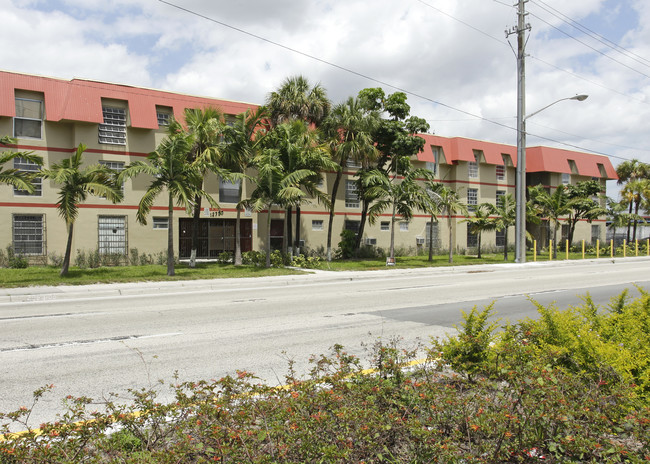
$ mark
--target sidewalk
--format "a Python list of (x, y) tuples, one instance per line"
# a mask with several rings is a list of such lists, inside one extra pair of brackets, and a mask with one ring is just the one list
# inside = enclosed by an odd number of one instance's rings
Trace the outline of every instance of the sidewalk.
[(0, 304), (54, 301), (140, 295), (153, 295), (222, 289), (252, 283), (283, 283), (287, 285), (299, 285), (316, 281), (343, 281), (373, 279), (378, 277), (418, 275), (432, 275), (458, 273), (493, 272), (499, 270), (512, 270), (524, 267), (552, 267), (583, 266), (592, 263), (617, 263), (637, 261), (647, 261), (650, 265), (650, 257), (639, 257), (590, 259), (580, 260), (562, 260), (529, 262), (521, 264), (512, 263), (467, 265), (459, 266), (401, 269), (389, 268), (385, 270), (361, 271), (349, 271), (305, 270), (305, 274), (285, 276), (253, 277), (249, 278), (143, 282), (100, 284), (73, 286), (68, 285), (54, 286), (41, 286), (10, 288), (0, 288)]

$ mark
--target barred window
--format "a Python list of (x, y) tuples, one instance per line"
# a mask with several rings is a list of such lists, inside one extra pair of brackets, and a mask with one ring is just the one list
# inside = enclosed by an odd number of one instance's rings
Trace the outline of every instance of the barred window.
[[(38, 172), (40, 168), (36, 163), (29, 161), (23, 158), (18, 157), (14, 159), (14, 168), (24, 173)], [(21, 190), (14, 186), (13, 190), (15, 195), (20, 196), (42, 196), (42, 178), (38, 177), (31, 179), (31, 182), (34, 187), (34, 193), (30, 193), (26, 190)]]
[[(99, 160), (99, 164), (115, 171), (119, 173), (119, 172), (123, 171), (125, 167), (125, 162), (115, 161)], [(121, 186), (122, 194), (124, 194), (124, 184), (123, 182)]]
[(220, 178), (219, 189), (219, 201), (225, 203), (238, 203), (239, 199), (239, 192), (240, 180), (235, 181), (231, 181), (225, 180)]
[(506, 193), (505, 191), (501, 190), (497, 190), (496, 193), (496, 199), (495, 203), (497, 207), (500, 206), (501, 200), (502, 202), (502, 197), (504, 197)]
[(425, 238), (427, 247), (429, 245), (431, 238), (431, 234), (433, 234), (433, 247), (436, 248), (440, 247), (440, 243), (438, 223), (434, 221), (432, 225), (431, 222), (426, 222), (426, 234)]
[(99, 143), (123, 145), (126, 145), (126, 110), (122, 108), (106, 107), (102, 107), (104, 123), (99, 125)]
[(504, 180), (505, 178), (505, 166), (503, 165), (496, 165), (496, 176), (497, 180)]
[(98, 221), (98, 248), (100, 254), (119, 254), (126, 255), (127, 249), (126, 216), (99, 216)]
[(474, 233), (471, 232), (471, 230), (472, 224), (468, 223), (467, 226), (467, 246), (468, 248), (477, 247), (478, 245), (478, 234)]
[(472, 212), (475, 211), (476, 207), (478, 203), (478, 189), (470, 188), (469, 187), (467, 194), (467, 202), (468, 210)]
[(324, 229), (324, 227), (323, 220), (312, 220), (312, 230), (315, 231), (323, 231)]
[(499, 230), (496, 231), (496, 243), (495, 243), (497, 247), (501, 247), (505, 246), (505, 244), (506, 228)]
[(45, 255), (44, 236), (44, 215), (13, 215), (12, 222), (12, 239), (14, 252), (18, 254), (29, 255)]
[(358, 189), (355, 180), (346, 180), (345, 205), (345, 207), (350, 208), (357, 208), (360, 206)]
[(400, 232), (407, 232), (409, 229), (409, 222), (403, 221), (401, 221), (400, 224)]

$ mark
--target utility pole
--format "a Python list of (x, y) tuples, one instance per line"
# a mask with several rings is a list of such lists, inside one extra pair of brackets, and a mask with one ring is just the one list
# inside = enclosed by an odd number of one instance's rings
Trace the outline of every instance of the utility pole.
[(525, 90), (525, 52), (526, 40), (525, 33), (531, 29), (531, 25), (526, 23), (525, 3), (529, 0), (518, 0), (518, 25), (506, 31), (506, 38), (512, 34), (517, 34), (517, 65), (518, 77), (517, 100), (517, 160), (515, 188), (516, 211), (515, 230), (515, 263), (526, 263), (526, 138), (525, 115), (525, 103), (526, 99)]

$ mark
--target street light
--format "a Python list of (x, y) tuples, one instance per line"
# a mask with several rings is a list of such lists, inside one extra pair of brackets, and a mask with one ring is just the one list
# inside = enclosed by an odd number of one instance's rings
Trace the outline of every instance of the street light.
[(553, 102), (530, 114), (524, 116), (521, 110), (524, 107), (523, 98), (520, 98), (517, 119), (517, 128), (518, 132), (517, 143), (517, 161), (515, 185), (516, 186), (515, 197), (516, 208), (515, 231), (515, 263), (526, 263), (526, 152), (526, 131), (525, 122), (529, 118), (562, 101), (569, 100), (583, 101), (588, 98), (588, 95), (582, 94), (577, 96), (563, 98)]

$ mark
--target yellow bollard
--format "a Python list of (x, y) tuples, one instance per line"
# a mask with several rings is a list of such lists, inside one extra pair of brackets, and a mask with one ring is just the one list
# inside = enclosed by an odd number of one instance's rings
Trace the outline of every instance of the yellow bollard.
[(584, 261), (585, 257), (585, 242), (583, 238), (582, 243), (582, 258)]
[(647, 240), (647, 255), (650, 256), (650, 238), (648, 239)]
[(610, 241), (610, 255), (612, 259), (614, 256), (614, 243), (613, 239), (611, 240)]
[(537, 249), (537, 243), (535, 239), (533, 242), (533, 261), (536, 262), (537, 254), (536, 247)]
[(600, 243), (599, 239), (597, 239), (596, 244), (596, 257), (598, 260), (599, 256), (600, 247)]
[(549, 240), (549, 261), (553, 260), (552, 259), (553, 253), (553, 241), (551, 240)]
[(638, 240), (635, 240), (635, 256), (639, 257), (638, 256)]
[(568, 260), (569, 260), (569, 243), (568, 238), (565, 242), (565, 259)]

